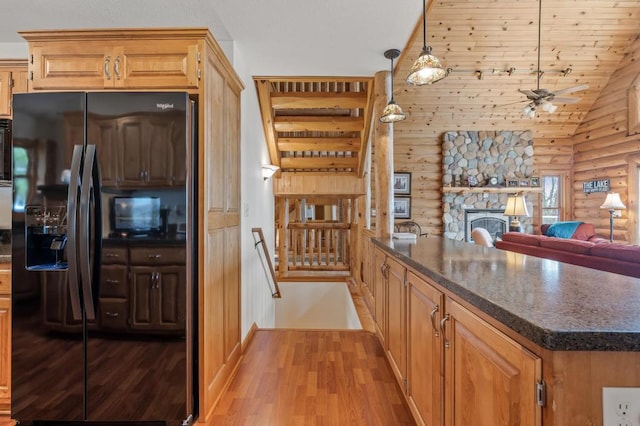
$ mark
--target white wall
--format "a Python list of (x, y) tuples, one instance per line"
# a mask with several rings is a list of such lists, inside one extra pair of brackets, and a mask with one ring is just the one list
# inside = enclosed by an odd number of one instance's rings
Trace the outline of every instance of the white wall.
[(243, 340), (254, 323), (260, 328), (273, 328), (275, 324), (275, 305), (258, 254), (255, 249), (251, 228), (256, 227), (262, 228), (272, 260), (274, 255), (274, 204), (272, 179), (264, 181), (261, 172), (261, 164), (269, 164), (270, 160), (263, 130), (256, 89), (251, 74), (248, 70), (246, 52), (235, 42), (233, 51), (234, 67), (245, 85), (241, 100), (241, 129), (242, 207), (243, 211), (241, 220), (242, 240), (242, 337)]

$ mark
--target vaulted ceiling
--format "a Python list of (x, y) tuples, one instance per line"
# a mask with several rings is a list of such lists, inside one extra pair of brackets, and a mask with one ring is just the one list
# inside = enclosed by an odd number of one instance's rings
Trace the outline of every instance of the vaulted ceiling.
[(582, 98), (580, 102), (573, 104), (558, 104), (558, 109), (552, 114), (540, 111), (534, 119), (524, 117), (521, 111), (528, 99), (517, 89), (535, 89), (537, 84), (538, 0), (438, 0), (428, 3), (427, 42), (445, 67), (452, 72), (444, 79), (429, 86), (411, 87), (404, 81), (413, 62), (420, 52), (423, 44), (422, 21), (418, 23), (397, 64), (395, 76), (395, 98), (408, 115), (408, 120), (394, 125), (395, 137), (436, 137), (448, 130), (533, 130), (536, 137), (558, 138), (572, 136), (632, 43), (640, 34), (640, 0), (542, 0), (540, 68), (544, 73), (539, 86), (553, 91), (586, 83), (590, 88), (567, 96)]
[[(394, 97), (408, 115), (408, 120), (393, 124), (395, 139), (435, 139), (448, 130), (532, 130), (537, 138), (570, 138), (605, 86), (624, 55), (640, 33), (640, 0), (543, 0), (540, 22), (538, 0), (433, 0), (428, 5), (427, 42), (450, 74), (444, 79), (431, 85), (418, 87), (407, 84), (405, 79), (414, 60), (423, 48), (423, 22), (420, 15), (411, 37), (405, 46), (381, 46), (381, 52), (387, 48), (398, 47), (403, 49), (394, 72)], [(361, 172), (371, 105), (372, 80), (352, 78), (255, 77), (271, 160), (287, 171)], [(530, 102), (519, 90), (537, 89), (539, 21), (540, 25), (540, 88), (554, 91), (585, 84), (590, 88), (564, 96), (580, 98), (579, 102), (571, 104), (556, 103), (558, 107), (553, 114), (539, 110), (535, 118), (523, 117), (522, 108)]]

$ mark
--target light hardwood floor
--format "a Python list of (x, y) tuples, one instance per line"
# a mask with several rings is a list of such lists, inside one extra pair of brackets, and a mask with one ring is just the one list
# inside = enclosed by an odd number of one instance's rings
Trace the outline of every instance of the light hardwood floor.
[(318, 425), (415, 425), (385, 358), (382, 347), (374, 334), (367, 331), (313, 331), (291, 330), (259, 330), (255, 334), (246, 351), (237, 375), (232, 381), (215, 410), (212, 425), (259, 425), (263, 426)]

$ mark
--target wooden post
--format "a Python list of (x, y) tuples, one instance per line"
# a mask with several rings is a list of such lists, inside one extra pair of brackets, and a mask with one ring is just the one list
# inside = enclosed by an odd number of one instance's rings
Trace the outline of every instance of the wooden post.
[(380, 71), (375, 74), (374, 84), (375, 91), (374, 116), (372, 120), (375, 122), (374, 135), (376, 172), (375, 179), (377, 213), (376, 218), (376, 237), (385, 238), (390, 237), (393, 229), (393, 191), (392, 187), (393, 165), (393, 139), (392, 124), (383, 123), (378, 120), (387, 103), (387, 81), (390, 74), (388, 71)]
[(289, 236), (287, 231), (289, 222), (289, 197), (283, 197), (278, 205), (280, 206), (279, 213), (280, 231), (279, 240), (280, 244), (279, 249), (279, 264), (278, 266), (280, 277), (286, 276), (288, 271), (289, 255)]

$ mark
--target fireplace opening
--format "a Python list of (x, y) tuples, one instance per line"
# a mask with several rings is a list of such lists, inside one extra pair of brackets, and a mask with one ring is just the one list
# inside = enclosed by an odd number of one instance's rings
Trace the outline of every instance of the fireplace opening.
[(465, 220), (465, 241), (472, 243), (471, 232), (474, 228), (479, 227), (487, 229), (494, 242), (499, 237), (501, 237), (503, 233), (507, 231), (507, 226), (508, 222), (503, 209), (466, 209), (464, 214)]

